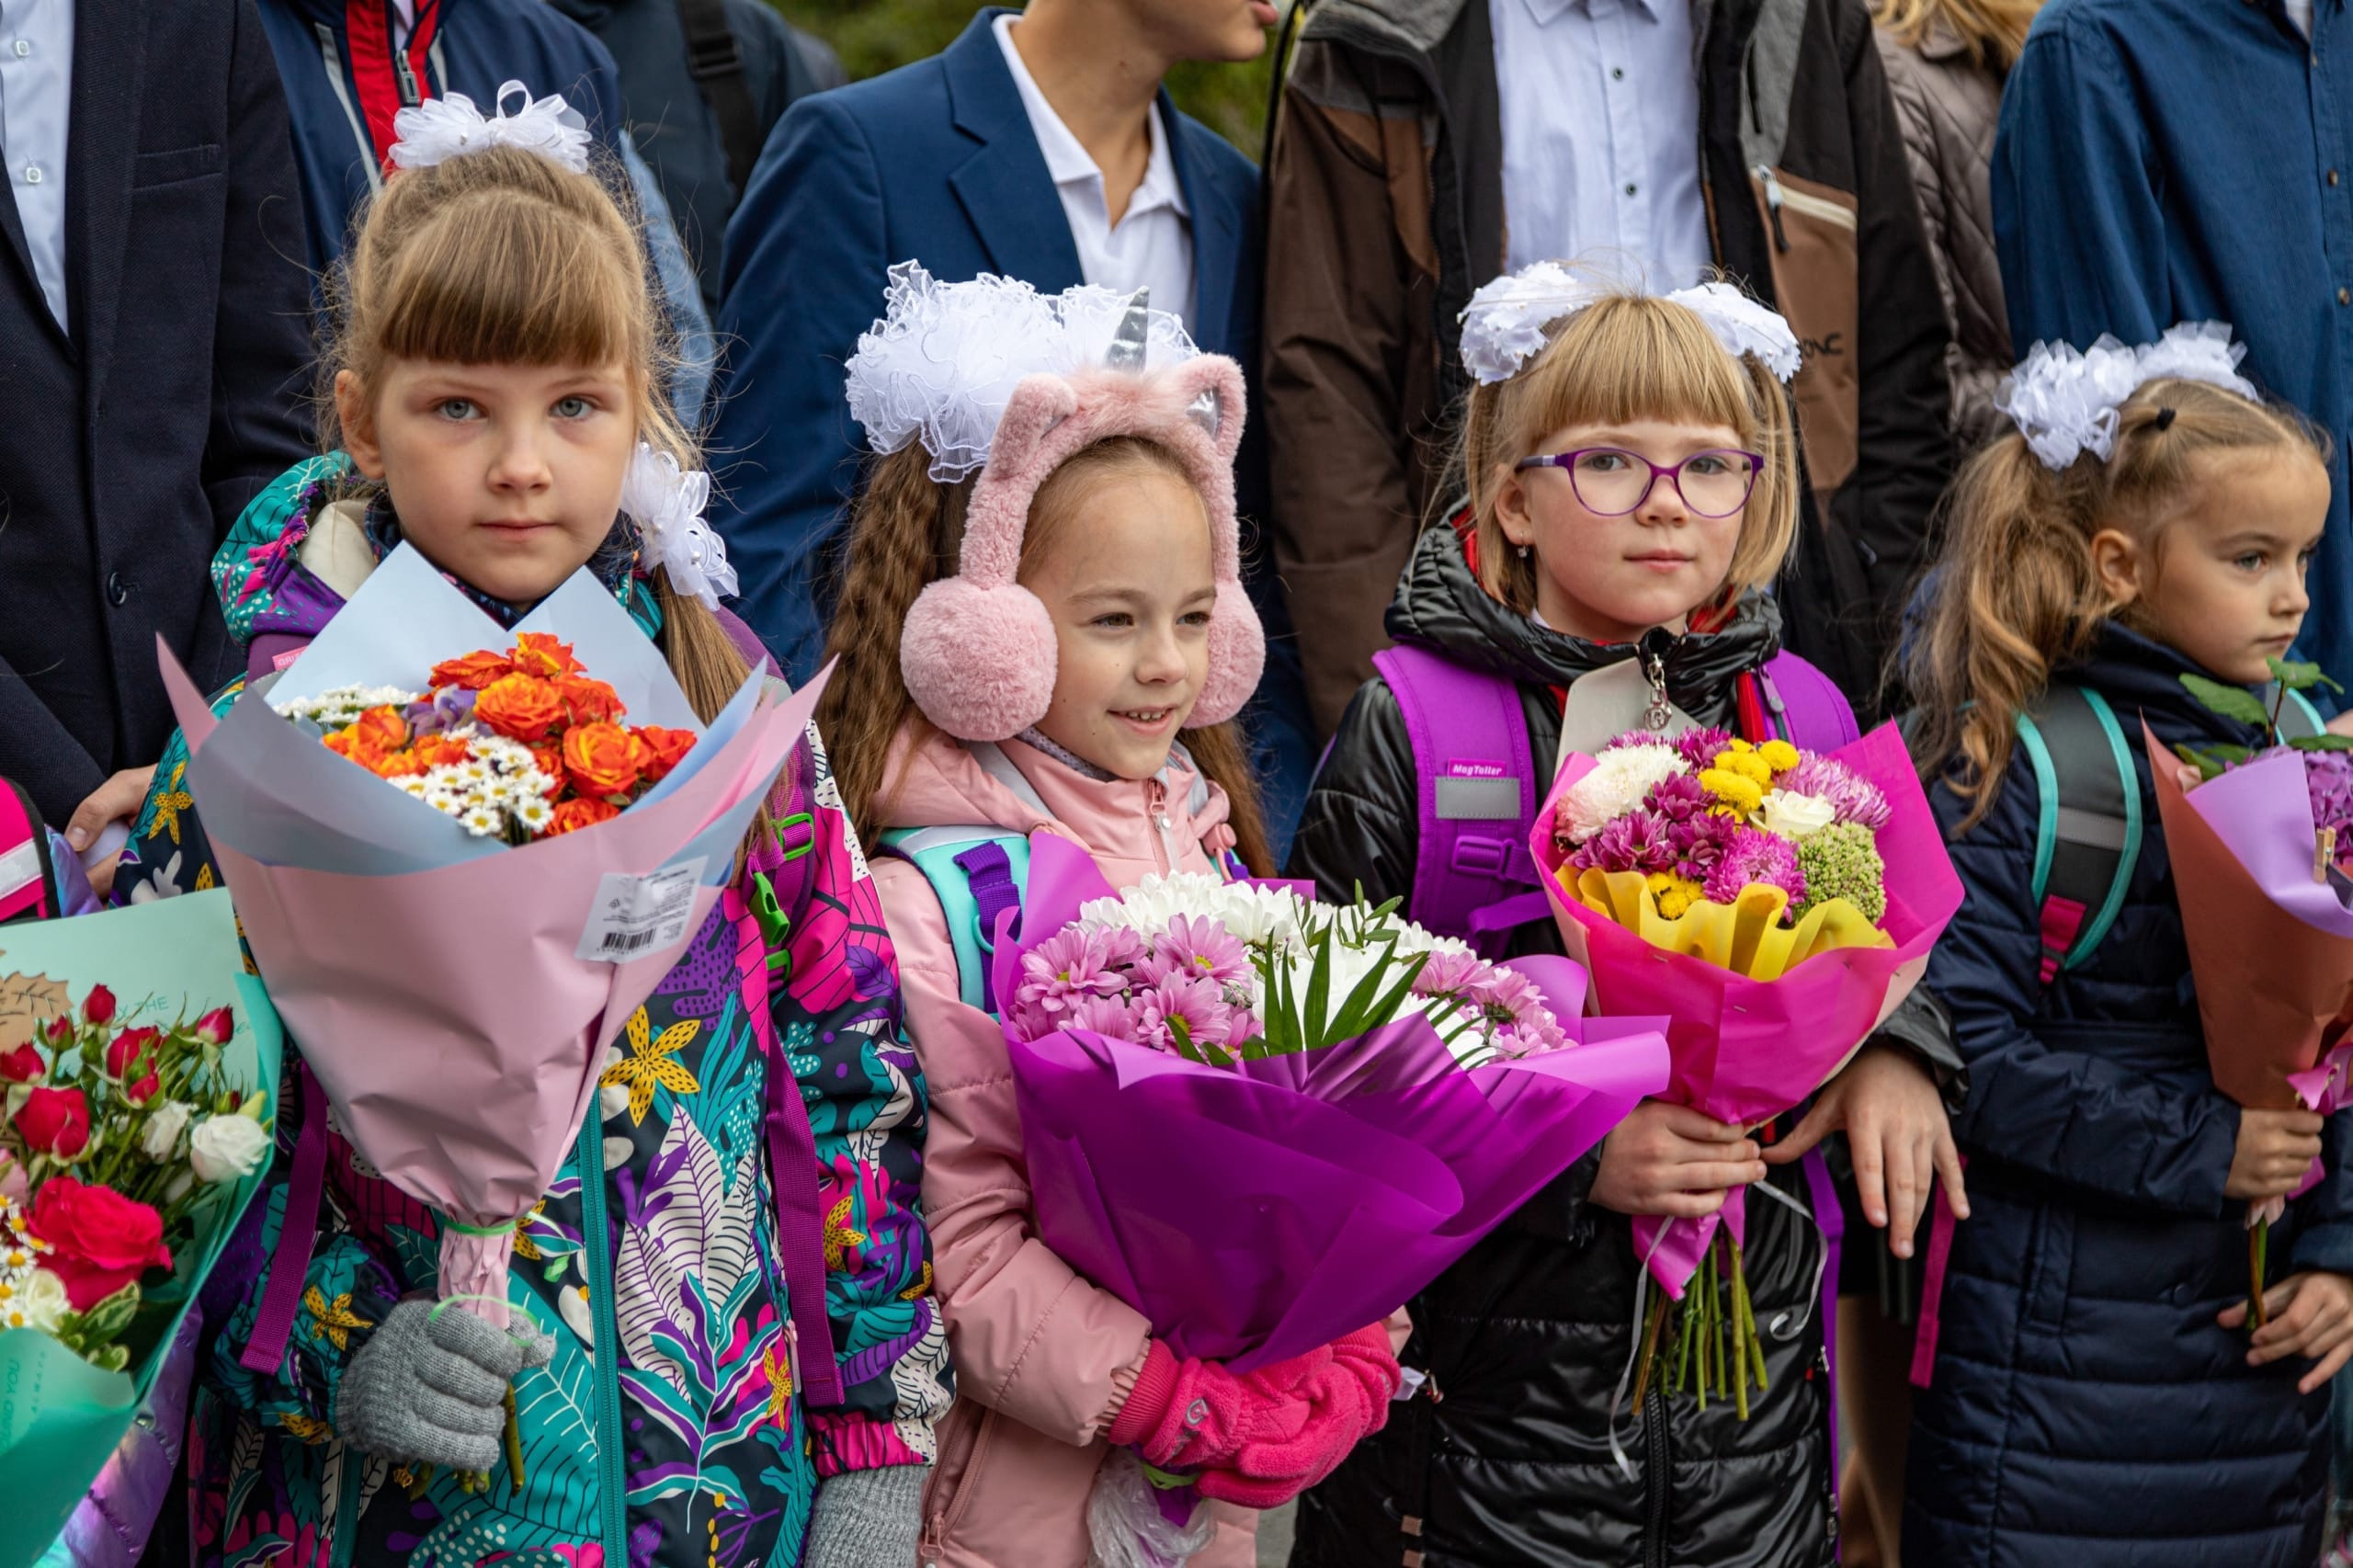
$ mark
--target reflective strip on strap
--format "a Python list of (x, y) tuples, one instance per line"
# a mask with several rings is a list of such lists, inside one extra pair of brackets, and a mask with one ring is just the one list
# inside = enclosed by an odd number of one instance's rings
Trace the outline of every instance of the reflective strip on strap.
[(1439, 820), (1516, 820), (1521, 815), (1522, 780), (1512, 777), (1467, 778), (1441, 777), (1435, 780), (1435, 812)]
[(2055, 834), (2060, 840), (2118, 852), (2123, 851), (2129, 840), (2129, 825), (2123, 818), (2063, 805), (2055, 810)]

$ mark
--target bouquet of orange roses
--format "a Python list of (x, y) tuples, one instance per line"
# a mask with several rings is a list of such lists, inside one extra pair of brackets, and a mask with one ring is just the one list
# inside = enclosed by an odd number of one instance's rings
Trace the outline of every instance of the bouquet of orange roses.
[(672, 771), (698, 741), (690, 729), (626, 723), (627, 711), (613, 686), (590, 676), (569, 644), (548, 633), (524, 631), (504, 653), (480, 650), (435, 665), (426, 692), (349, 684), (285, 703), (278, 710), (300, 727), (317, 729), (325, 746), (460, 823), (469, 834), (517, 845), (605, 822), (620, 814)]

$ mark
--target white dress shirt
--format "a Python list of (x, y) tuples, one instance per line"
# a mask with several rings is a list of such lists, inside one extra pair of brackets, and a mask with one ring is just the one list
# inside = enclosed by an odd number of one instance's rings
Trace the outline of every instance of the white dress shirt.
[(1690, 0), (1489, 0), (1500, 99), (1507, 266), (1513, 269), (1537, 260), (1584, 260), (1658, 292), (1689, 285), (1712, 260), (1699, 176), (1699, 92)]
[(1153, 307), (1177, 314), (1191, 326), (1194, 300), (1194, 259), (1188, 211), (1176, 174), (1161, 115), (1149, 113), (1150, 153), (1143, 179), (1131, 195), (1119, 224), (1110, 224), (1101, 170), (1036, 85), (1011, 38), (1017, 15), (998, 17), (994, 28), (1065, 213), (1086, 282), (1128, 291), (1148, 286)]
[(62, 326), (67, 323), (65, 253), (65, 191), (74, 31), (74, 0), (0, 0), (0, 155), (35, 274), (52, 314)]

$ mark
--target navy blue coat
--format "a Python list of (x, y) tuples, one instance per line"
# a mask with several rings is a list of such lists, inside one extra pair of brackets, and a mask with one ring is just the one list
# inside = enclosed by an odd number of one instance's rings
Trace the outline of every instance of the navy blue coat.
[[(1916, 1399), (1903, 1535), (1905, 1559), (1943, 1568), (2305, 1568), (2320, 1551), (2328, 1392), (2298, 1396), (2302, 1360), (2249, 1369), (2245, 1334), (2218, 1327), (2214, 1314), (2246, 1295), (2245, 1204), (2222, 1196), (2240, 1118), (2209, 1074), (2171, 868), (2141, 750), (2143, 713), (2167, 745), (2185, 740), (2248, 742), (2251, 734), (2198, 706), (2177, 681), (2193, 665), (2113, 624), (2073, 678), (2107, 697), (2132, 741), (2146, 825), (2141, 856), (2116, 925), (2086, 963), (2042, 987), (2031, 880), (2040, 791), (2023, 759), (2010, 767), (1988, 816), (1950, 845), (1968, 898), (1930, 960), (1927, 982), (1949, 1007), (1971, 1088), (1954, 1129), (1967, 1158), (1972, 1218), (1957, 1227), (1943, 1298), (1934, 1383)], [(2326, 1131), (2328, 1176), (2273, 1230), (2273, 1278), (2301, 1268), (2353, 1269), (2353, 1116), (2337, 1116)], [(1967, 805), (1941, 786), (1931, 797), (1950, 837)]]
[[(1058, 195), (991, 27), (1002, 7), (984, 9), (943, 54), (792, 105), (772, 133), (727, 233), (720, 335), (725, 348), (724, 393), (709, 450), (722, 496), (712, 511), (741, 579), (741, 612), (799, 682), (814, 673), (822, 647), (828, 578), (866, 445), (845, 403), (845, 363), (882, 310), (887, 267), (912, 258), (946, 281), (995, 272), (1055, 293), (1086, 281)], [(1253, 376), (1258, 358), (1259, 258), (1256, 167), (1215, 133), (1177, 111), (1164, 90), (1158, 101), (1195, 240), (1195, 299), (1186, 319), (1202, 349), (1233, 358)], [(1246, 517), (1264, 489), (1255, 435), (1244, 448), (1238, 497)]]
[(154, 762), (175, 725), (155, 666), (159, 635), (207, 688), (239, 666), (205, 570), (239, 511), (269, 479), (311, 449), (302, 413), (309, 350), (300, 201), (282, 95), (251, 0), (76, 0), (65, 176), (65, 322), (58, 322), (40, 290), (12, 190), (0, 182), (0, 770), (24, 784), (45, 818), (58, 825), (111, 771)]

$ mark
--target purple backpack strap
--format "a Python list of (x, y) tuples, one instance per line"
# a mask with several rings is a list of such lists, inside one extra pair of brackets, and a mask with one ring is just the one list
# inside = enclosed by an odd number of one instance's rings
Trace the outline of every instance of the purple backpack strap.
[(301, 1301), (314, 1243), (327, 1154), (327, 1106), (323, 1087), (305, 1064), (297, 1060), (294, 1067), (302, 1100), (302, 1121), (297, 1139), (277, 1245), (271, 1253), (256, 1321), (238, 1358), (241, 1367), (259, 1374), (275, 1375), (280, 1367)]
[(1760, 691), (1776, 722), (1790, 743), (1817, 751), (1835, 750), (1860, 739), (1860, 730), (1849, 701), (1834, 682), (1816, 667), (1795, 654), (1784, 652), (1768, 660), (1758, 672)]
[(813, 1135), (797, 1082), (774, 1034), (767, 939), (746, 900), (732, 886), (723, 896), (724, 907), (736, 933), (739, 994), (767, 1069), (765, 1117), (779, 1253), (786, 1278), (789, 1311), (799, 1356), (799, 1381), (805, 1402), (812, 1406), (838, 1406), (842, 1398), (841, 1381), (831, 1334)]
[(1506, 677), (1474, 671), (1421, 649), (1399, 645), (1374, 654), (1374, 664), (1397, 700), (1414, 751), (1417, 786), (1418, 853), (1407, 916), (1435, 932), (1468, 939), (1483, 954), (1494, 957), (1512, 927), (1550, 915), (1527, 840), (1541, 791), (1517, 685)]

